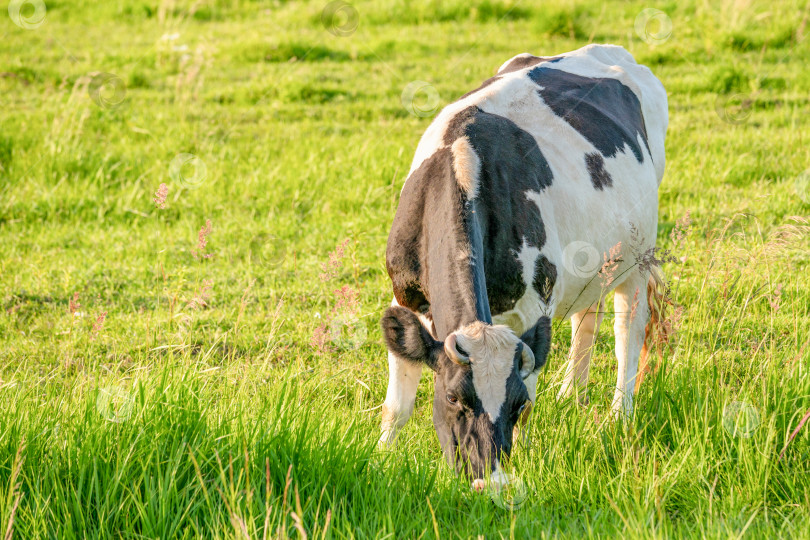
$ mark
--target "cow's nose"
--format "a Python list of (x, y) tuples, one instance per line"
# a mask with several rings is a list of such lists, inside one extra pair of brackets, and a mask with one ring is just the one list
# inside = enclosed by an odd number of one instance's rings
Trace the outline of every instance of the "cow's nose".
[(477, 492), (484, 492), (487, 488), (494, 493), (498, 493), (509, 485), (511, 479), (508, 474), (498, 477), (493, 476), (488, 479), (475, 479), (472, 483), (472, 489)]
[(495, 493), (499, 492), (511, 482), (511, 475), (504, 473), (497, 462), (495, 470), (488, 478), (478, 478), (472, 481), (472, 489), (478, 492), (482, 492), (488, 488)]

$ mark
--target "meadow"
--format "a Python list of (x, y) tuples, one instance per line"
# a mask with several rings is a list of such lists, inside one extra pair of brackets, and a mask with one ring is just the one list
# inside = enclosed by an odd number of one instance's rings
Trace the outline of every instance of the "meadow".
[[(596, 537), (810, 538), (810, 425), (801, 425), (810, 407), (810, 221), (810, 55), (807, 1), (746, 0), (637, 2), (468, 0), (316, 1), (181, 0), (13, 1), (0, 14), (0, 448), (0, 533), (5, 538), (571, 538)], [(668, 168), (660, 192), (658, 243), (678, 259), (663, 266), (676, 307), (670, 314), (677, 335), (639, 391), (635, 415), (627, 427), (607, 420), (616, 372), (610, 312), (594, 351), (588, 408), (556, 400), (571, 331), (567, 321), (555, 321), (552, 353), (540, 379), (528, 444), (515, 448), (513, 470), (526, 486), (526, 497), (508, 504), (472, 490), (444, 464), (431, 421), (432, 381), (423, 375), (414, 415), (393, 452), (375, 449), (388, 369), (378, 321), (391, 296), (383, 258), (388, 231), (417, 140), (439, 108), (477, 86), (515, 53), (554, 55), (592, 42), (619, 43), (652, 69), (669, 92)]]

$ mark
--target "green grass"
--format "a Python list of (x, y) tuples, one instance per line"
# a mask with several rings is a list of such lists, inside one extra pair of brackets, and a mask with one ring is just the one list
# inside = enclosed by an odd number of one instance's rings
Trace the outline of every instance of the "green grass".
[[(808, 3), (802, 2), (669, 2), (658, 5), (672, 20), (672, 36), (654, 47), (637, 37), (633, 24), (646, 3), (381, 0), (355, 2), (357, 29), (351, 33), (352, 12), (342, 12), (329, 33), (322, 23), (323, 2), (251, 2), (244, 0), (75, 2), (48, 0), (43, 24), (25, 31), (0, 11), (0, 325), (0, 534), (10, 526), (14, 538), (270, 538), (299, 536), (340, 538), (597, 537), (810, 538), (810, 426), (788, 439), (810, 406), (810, 297), (808, 219), (810, 191)], [(596, 348), (587, 410), (554, 400), (571, 332), (567, 322), (555, 323), (553, 351), (538, 388), (529, 447), (515, 449), (515, 471), (528, 486), (528, 499), (513, 512), (495, 505), (444, 466), (431, 421), (432, 382), (424, 376), (414, 416), (390, 454), (374, 450), (388, 372), (377, 320), (391, 297), (383, 260), (386, 236), (413, 151), (430, 118), (411, 115), (400, 100), (410, 81), (429, 81), (442, 106), (480, 84), (505, 60), (522, 51), (551, 56), (591, 41), (622, 44), (662, 80), (671, 98), (667, 172), (660, 194), (659, 243), (684, 260), (664, 267), (682, 311), (676, 345), (639, 392), (635, 418), (627, 429), (605, 421), (615, 378), (610, 314)], [(183, 152), (204, 163), (205, 175), (182, 182), (169, 166)], [(739, 401), (755, 409), (759, 420), (741, 435), (732, 424)], [(117, 76), (118, 96), (102, 88), (94, 102), (87, 89), (98, 72)], [(684, 241), (674, 242), (669, 231), (689, 211), (693, 224)], [(213, 227), (201, 259), (197, 234), (209, 218)], [(151, 202), (161, 182), (169, 186), (165, 210)], [(320, 325), (331, 320), (322, 348), (312, 345)], [(343, 259), (328, 255), (347, 238)], [(77, 292), (80, 306), (71, 314), (68, 303)], [(357, 295), (357, 307), (334, 293)], [(194, 175), (193, 162), (177, 170)]]

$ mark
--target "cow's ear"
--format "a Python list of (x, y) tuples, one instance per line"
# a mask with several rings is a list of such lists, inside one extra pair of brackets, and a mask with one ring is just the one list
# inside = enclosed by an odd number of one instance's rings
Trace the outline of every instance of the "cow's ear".
[(396, 306), (392, 306), (386, 310), (381, 322), (383, 338), (389, 351), (398, 357), (411, 362), (425, 363), (433, 370), (437, 369), (438, 355), (442, 348), (442, 343), (434, 339), (430, 333), (422, 324), (417, 315), (407, 308)]
[(534, 355), (535, 360), (533, 372), (536, 372), (545, 365), (551, 345), (551, 322), (549, 317), (544, 316), (539, 319), (535, 325), (524, 333), (521, 338), (525, 345), (531, 348)]

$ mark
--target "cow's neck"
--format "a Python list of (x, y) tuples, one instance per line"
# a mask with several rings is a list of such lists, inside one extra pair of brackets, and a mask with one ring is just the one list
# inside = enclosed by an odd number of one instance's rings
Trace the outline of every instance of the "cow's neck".
[(484, 267), (484, 235), (487, 227), (481, 222), (485, 212), (478, 212), (478, 202), (465, 196), (454, 177), (452, 159), (449, 147), (437, 151), (411, 174), (403, 189), (389, 238), (386, 257), (387, 267), (397, 302), (415, 311), (423, 311), (429, 305), (437, 339), (443, 340), (447, 335), (461, 327), (476, 321), (491, 322)]
[(461, 327), (476, 321), (491, 322), (484, 267), (483, 239), (480, 214), (476, 212), (477, 203), (473, 200), (464, 202), (464, 210), (456, 234), (438, 240), (428, 256), (427, 296), (430, 300), (432, 316), (438, 339), (442, 340), (450, 333)]

